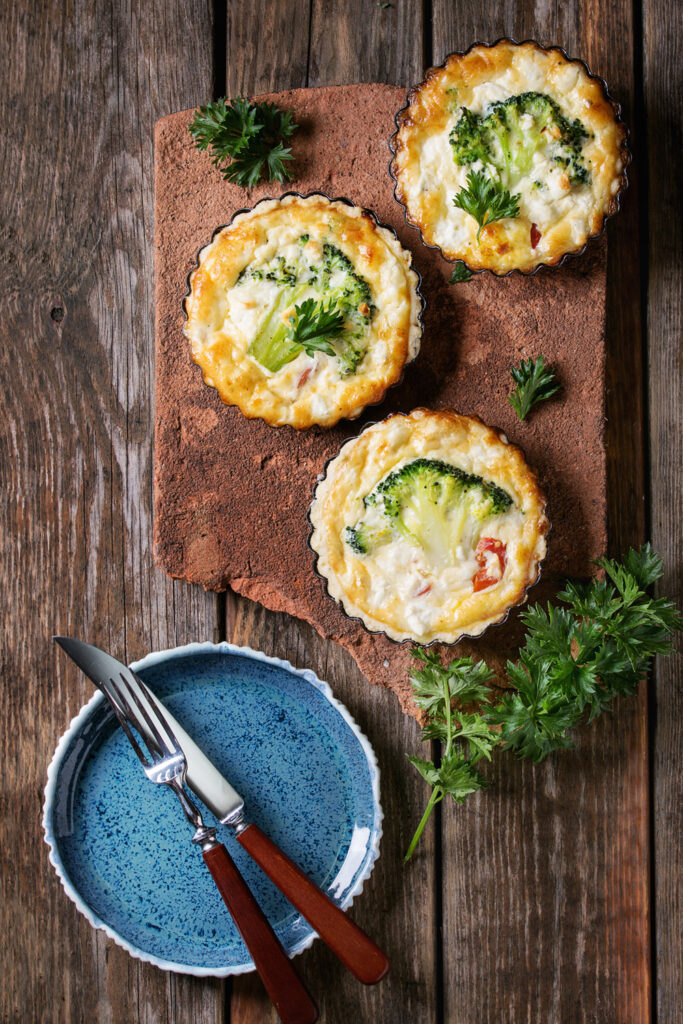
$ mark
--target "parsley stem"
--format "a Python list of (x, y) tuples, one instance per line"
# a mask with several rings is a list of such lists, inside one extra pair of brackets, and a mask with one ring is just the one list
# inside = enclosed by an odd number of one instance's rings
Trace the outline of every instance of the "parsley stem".
[(444, 795), (441, 787), (437, 786), (433, 790), (421, 820), (413, 837), (404, 858), (404, 862), (407, 862), (411, 857), (418, 843), (429, 818), (434, 808)]
[(446, 744), (444, 754), (445, 759), (449, 756), (451, 750), (453, 737), (452, 734), (452, 719), (451, 694), (448, 675), (443, 681), (443, 695), (447, 734)]
[[(410, 859), (432, 812), (437, 803), (443, 798), (444, 792), (442, 786), (436, 786), (433, 790), (422, 818), (404, 857), (404, 863)], [(452, 730), (452, 718), (451, 695), (448, 676), (446, 675), (442, 681), (443, 697), (447, 737), (443, 757), (447, 758), (450, 753), (453, 739)]]

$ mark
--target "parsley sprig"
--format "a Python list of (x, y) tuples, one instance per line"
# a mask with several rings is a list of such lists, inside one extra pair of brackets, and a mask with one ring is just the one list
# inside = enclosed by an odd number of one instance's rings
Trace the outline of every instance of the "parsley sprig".
[(338, 309), (332, 299), (326, 307), (323, 302), (317, 303), (314, 299), (310, 298), (295, 307), (295, 316), (290, 335), (290, 339), (293, 344), (301, 346), (309, 356), (313, 356), (316, 352), (321, 351), (332, 356), (337, 354), (328, 339), (342, 333), (345, 327), (345, 317)]
[(285, 162), (292, 159), (291, 150), (284, 145), (284, 140), (288, 140), (297, 127), (290, 112), (281, 110), (271, 102), (250, 103), (241, 97), (228, 100), (224, 98), (198, 108), (188, 129), (200, 150), (211, 150), (213, 164), (221, 171), (224, 178), (246, 188), (254, 187), (266, 174), (269, 181), (285, 182), (293, 177)]
[[(559, 596), (561, 607), (535, 605), (520, 617), (528, 630), (517, 662), (507, 661), (507, 677), (515, 689), (502, 696), (494, 707), (487, 684), (493, 677), (484, 662), (462, 657), (444, 666), (434, 651), (414, 650), (413, 654), (423, 664), (411, 674), (415, 701), (427, 718), (422, 740), (438, 740), (445, 744), (440, 763), (409, 758), (432, 789), (430, 800), (404, 859), (412, 855), (434, 806), (448, 793), (458, 802), (487, 784), (474, 766), (483, 757), (490, 759), (494, 748), (511, 749), (519, 756), (539, 763), (553, 751), (573, 746), (571, 730), (584, 720), (589, 722), (609, 707), (616, 697), (635, 693), (655, 654), (670, 654), (674, 632), (683, 629), (683, 620), (670, 600), (651, 597), (646, 591), (662, 574), (662, 562), (648, 542), (637, 551), (631, 549), (622, 563), (604, 558), (597, 561), (606, 578), (582, 584), (568, 583)], [(466, 714), (456, 708), (478, 702), (479, 709)]]
[(450, 280), (451, 284), (467, 282), (473, 277), (472, 273), (463, 261), (456, 261)]
[(454, 205), (473, 217), (478, 222), (477, 242), (480, 242), (481, 231), (488, 224), (507, 217), (513, 218), (519, 215), (519, 195), (513, 195), (498, 182), (478, 170), (468, 173), (467, 187), (460, 190), (453, 199)]
[(546, 367), (543, 356), (541, 355), (536, 359), (522, 360), (519, 367), (512, 367), (510, 371), (512, 379), (516, 386), (512, 393), (508, 396), (508, 400), (515, 410), (520, 421), (525, 419), (534, 405), (549, 398), (558, 391), (560, 386), (553, 372)]
[[(417, 649), (412, 654), (423, 663), (412, 675), (415, 703), (427, 714), (427, 722), (422, 731), (422, 741), (439, 740), (444, 744), (439, 765), (413, 756), (408, 758), (432, 788), (432, 794), (405, 856), (405, 861), (411, 857), (434, 807), (448, 794), (457, 802), (462, 802), (473, 792), (484, 787), (487, 783), (474, 766), (483, 758), (490, 760), (492, 750), (499, 741), (499, 736), (489, 726), (481, 714), (467, 714), (459, 708), (486, 700), (490, 692), (487, 685), (494, 676), (483, 661), (476, 663), (470, 658), (458, 658), (444, 668), (436, 652)], [(455, 700), (458, 704), (458, 710), (452, 706)]]

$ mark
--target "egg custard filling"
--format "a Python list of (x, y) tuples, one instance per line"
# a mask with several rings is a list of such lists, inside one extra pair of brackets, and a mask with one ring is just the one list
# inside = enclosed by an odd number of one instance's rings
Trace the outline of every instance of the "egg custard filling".
[(273, 425), (287, 424), (301, 429), (316, 424), (331, 426), (343, 417), (356, 418), (367, 404), (377, 402), (419, 350), (421, 302), (409, 252), (402, 248), (395, 235), (360, 208), (316, 195), (265, 201), (234, 219), (201, 253), (198, 266), (191, 276), (185, 328), (194, 361), (201, 367), (206, 384), (216, 387), (224, 403), (237, 405), (247, 417), (261, 417)]
[(545, 556), (547, 525), (544, 498), (520, 450), (475, 417), (417, 409), (409, 417), (399, 414), (367, 429), (343, 446), (318, 486), (310, 514), (312, 526), (311, 545), (318, 555), (317, 570), (326, 579), (330, 595), (341, 602), (348, 615), (359, 617), (370, 630), (383, 632), (395, 640), (456, 642), (463, 634), (478, 635), (490, 624), (504, 618), (510, 607), (525, 600), (526, 590), (537, 578), (539, 561)]
[(477, 46), (464, 55), (453, 54), (443, 67), (430, 70), (425, 81), (411, 92), (408, 107), (399, 114), (392, 169), (397, 179), (397, 196), (428, 244), (437, 245), (448, 259), (462, 260), (472, 269), (490, 269), (499, 274), (515, 269), (529, 271), (542, 263), (557, 263), (564, 254), (580, 249), (591, 236), (600, 232), (605, 217), (616, 210), (618, 193), (625, 184), (625, 132), (600, 80), (590, 75), (582, 63), (570, 60), (558, 49), (544, 50), (533, 42), (518, 44), (505, 40), (491, 47)]

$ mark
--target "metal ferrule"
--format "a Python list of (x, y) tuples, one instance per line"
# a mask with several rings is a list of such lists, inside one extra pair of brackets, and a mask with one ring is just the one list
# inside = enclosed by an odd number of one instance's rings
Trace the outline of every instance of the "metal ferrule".
[(221, 819), (221, 823), (234, 829), (237, 837), (247, 828), (249, 823), (244, 819), (243, 812), (243, 807), (241, 807), (226, 817)]

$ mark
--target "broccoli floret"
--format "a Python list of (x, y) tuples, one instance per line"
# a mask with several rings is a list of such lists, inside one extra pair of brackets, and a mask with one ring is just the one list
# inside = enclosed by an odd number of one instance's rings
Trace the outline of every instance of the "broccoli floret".
[(378, 529), (370, 527), (366, 524), (361, 522), (354, 527), (346, 527), (344, 533), (344, 539), (349, 546), (358, 554), (362, 555), (367, 554), (379, 544), (391, 539), (391, 528)]
[(483, 522), (508, 510), (513, 502), (509, 494), (498, 486), (440, 460), (418, 458), (407, 463), (387, 476), (364, 500), (365, 507), (375, 509), (387, 520), (390, 535), (375, 537), (376, 532), (368, 532), (363, 520), (345, 530), (345, 539), (358, 554), (368, 554), (377, 544), (393, 537), (402, 537), (423, 549), (429, 562), (437, 567), (455, 564), (457, 549), (474, 550)]
[(299, 267), (289, 266), (283, 256), (277, 256), (273, 262), (273, 266), (265, 273), (265, 279), (285, 287), (296, 285), (298, 280)]
[(366, 353), (366, 347), (363, 343), (366, 331), (376, 311), (369, 284), (365, 278), (356, 272), (351, 261), (340, 249), (329, 243), (324, 243), (323, 250), (322, 291), (324, 296), (334, 302), (347, 318), (347, 333), (336, 347), (342, 375), (354, 374)]
[(320, 298), (329, 308), (333, 307), (343, 314), (346, 326), (343, 333), (331, 340), (341, 375), (346, 376), (355, 373), (366, 354), (367, 344), (365, 337), (375, 311), (369, 284), (362, 276), (356, 273), (352, 263), (339, 248), (324, 242), (322, 263), (312, 266), (303, 250), (310, 237), (304, 233), (297, 241), (303, 252), (292, 265), (282, 256), (277, 256), (264, 266), (244, 269), (238, 278), (238, 284), (247, 279), (266, 280), (277, 285), (279, 290), (273, 304), (262, 319), (256, 336), (247, 350), (259, 363), (271, 372), (276, 372), (299, 355), (302, 346), (293, 344), (291, 337), (292, 322), (286, 313), (305, 297)]
[(536, 92), (526, 92), (491, 104), (487, 114), (477, 114), (463, 107), (458, 121), (451, 132), (450, 139), (455, 162), (460, 165), (468, 165), (479, 161), (493, 171), (506, 188), (511, 188), (531, 170), (534, 154), (543, 148), (552, 161), (565, 168), (572, 184), (588, 183), (589, 174), (581, 153), (584, 143), (590, 136), (579, 119), (569, 120), (550, 96)]
[(479, 161), (484, 164), (489, 162), (491, 156), (489, 143), (482, 128), (482, 117), (462, 106), (460, 118), (450, 134), (450, 141), (453, 151), (454, 161), (459, 165), (468, 165)]
[(360, 345), (354, 345), (352, 341), (347, 339), (344, 344), (343, 348), (337, 354), (342, 376), (348, 376), (354, 374), (365, 356), (366, 352), (366, 348)]
[(367, 318), (373, 309), (372, 296), (369, 284), (366, 279), (356, 272), (352, 263), (342, 251), (330, 243), (324, 243), (323, 248), (323, 275), (324, 287), (334, 294), (339, 305), (345, 306), (349, 313), (357, 312), (361, 306), (368, 306), (367, 312), (361, 315)]

